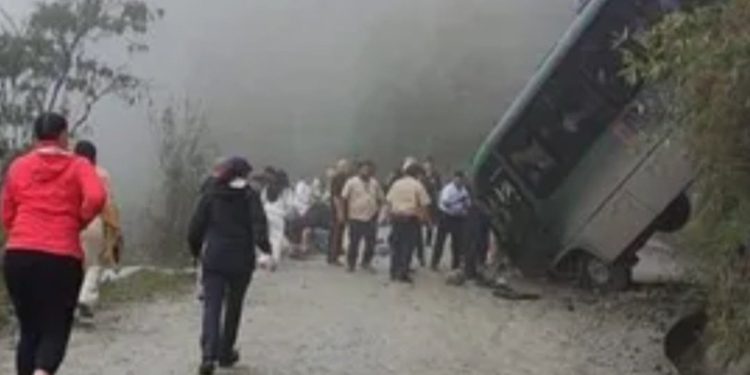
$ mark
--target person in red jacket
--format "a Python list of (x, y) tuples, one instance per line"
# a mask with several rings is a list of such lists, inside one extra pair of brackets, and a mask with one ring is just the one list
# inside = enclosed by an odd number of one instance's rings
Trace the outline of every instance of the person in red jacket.
[(15, 160), (8, 170), (2, 192), (2, 223), (7, 235), (6, 252), (4, 260), (4, 274), (8, 291), (20, 324), (21, 336), (17, 349), (16, 361), (17, 375), (52, 375), (57, 371), (64, 358), (73, 322), (83, 275), (82, 267), (84, 255), (79, 234), (101, 212), (106, 201), (105, 188), (94, 167), (89, 161), (68, 151), (68, 122), (59, 114), (48, 113), (40, 116), (34, 123), (35, 146), (31, 151)]

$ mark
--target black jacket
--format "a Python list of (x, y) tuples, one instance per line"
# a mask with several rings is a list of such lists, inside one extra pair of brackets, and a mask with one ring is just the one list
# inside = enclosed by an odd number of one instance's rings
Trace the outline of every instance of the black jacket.
[(191, 252), (194, 257), (202, 259), (202, 265), (206, 270), (229, 273), (252, 272), (255, 267), (255, 250), (256, 246), (265, 253), (270, 254), (271, 248), (268, 238), (268, 226), (266, 216), (258, 193), (250, 188), (235, 189), (224, 185), (210, 184), (203, 193), (191, 220), (188, 237)]

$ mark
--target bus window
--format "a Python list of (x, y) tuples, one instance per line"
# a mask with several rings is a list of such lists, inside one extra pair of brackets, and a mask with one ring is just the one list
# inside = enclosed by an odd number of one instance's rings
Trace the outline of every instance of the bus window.
[(554, 185), (556, 180), (555, 176), (558, 171), (558, 163), (532, 132), (527, 128), (522, 126), (514, 130), (504, 141), (500, 146), (500, 150), (523, 180), (527, 184), (538, 194), (544, 194), (554, 189)]

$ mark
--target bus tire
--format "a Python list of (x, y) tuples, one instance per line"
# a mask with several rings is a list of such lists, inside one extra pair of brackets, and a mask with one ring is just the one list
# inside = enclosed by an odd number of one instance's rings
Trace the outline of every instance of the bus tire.
[(583, 258), (581, 280), (583, 285), (589, 289), (605, 292), (614, 292), (626, 290), (632, 284), (632, 262), (618, 261), (608, 264), (597, 257), (587, 253)]
[(689, 197), (683, 192), (675, 198), (659, 216), (654, 220), (654, 230), (667, 233), (673, 233), (683, 228), (689, 220), (692, 212), (692, 207)]

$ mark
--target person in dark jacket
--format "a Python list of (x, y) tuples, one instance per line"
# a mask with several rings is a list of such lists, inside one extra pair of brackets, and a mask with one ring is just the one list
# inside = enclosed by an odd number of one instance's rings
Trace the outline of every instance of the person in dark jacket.
[(194, 213), (189, 227), (189, 244), (192, 255), (201, 260), (204, 306), (201, 341), (202, 359), (199, 375), (212, 375), (217, 361), (220, 367), (231, 367), (239, 361), (239, 354), (234, 347), (240, 322), (244, 298), (256, 265), (255, 247), (267, 254), (271, 253), (266, 216), (258, 193), (249, 187), (248, 177), (252, 169), (248, 162), (240, 157), (226, 160), (222, 172), (204, 192)]

